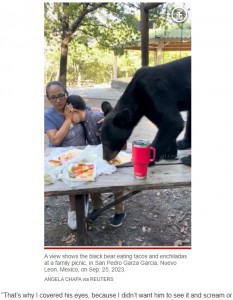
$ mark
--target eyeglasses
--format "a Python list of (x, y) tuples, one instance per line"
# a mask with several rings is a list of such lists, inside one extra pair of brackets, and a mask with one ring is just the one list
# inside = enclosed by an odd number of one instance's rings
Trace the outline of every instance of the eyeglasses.
[(59, 94), (56, 96), (54, 95), (50, 97), (49, 98), (50, 101), (53, 102), (57, 101), (59, 98), (60, 101), (65, 99), (65, 94)]

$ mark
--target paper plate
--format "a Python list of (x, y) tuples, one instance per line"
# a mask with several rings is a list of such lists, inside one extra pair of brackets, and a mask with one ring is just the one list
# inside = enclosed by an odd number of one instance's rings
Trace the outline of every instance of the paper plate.
[[(96, 176), (96, 165), (93, 163), (85, 163), (83, 161), (81, 165), (79, 161), (78, 163), (71, 163), (68, 168), (64, 172), (64, 178), (67, 180), (76, 182), (83, 181), (94, 181)], [(80, 173), (79, 175), (75, 175), (72, 171), (73, 170), (78, 170), (79, 168)], [(83, 171), (82, 169), (83, 167)], [(72, 177), (73, 176), (75, 177)]]
[(120, 166), (124, 164), (128, 163), (132, 161), (132, 154), (130, 153), (128, 153), (121, 151), (116, 157), (110, 164), (117, 166)]
[(79, 157), (82, 152), (82, 150), (77, 149), (74, 149), (70, 150), (61, 154), (59, 157), (61, 161), (67, 162), (71, 160), (76, 157)]

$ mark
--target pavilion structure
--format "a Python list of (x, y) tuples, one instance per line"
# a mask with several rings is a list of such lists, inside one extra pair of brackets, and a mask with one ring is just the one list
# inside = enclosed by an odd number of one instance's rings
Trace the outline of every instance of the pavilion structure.
[[(148, 51), (153, 51), (154, 55), (154, 65), (158, 65), (162, 63), (163, 51), (179, 51), (180, 53), (183, 51), (191, 51), (191, 29), (182, 29), (178, 28), (172, 29), (167, 31), (163, 29), (150, 29), (149, 32), (148, 47)], [(142, 51), (142, 44), (141, 39), (139, 41), (134, 43), (134, 45), (126, 46), (125, 49), (134, 50), (138, 50)]]
[(141, 3), (140, 7), (141, 23), (141, 40), (139, 44), (135, 46), (130, 46), (126, 49), (134, 49), (141, 50), (142, 63), (140, 64), (143, 66), (148, 66), (149, 62), (149, 51), (154, 51), (155, 55), (155, 60), (156, 64), (161, 64), (162, 51), (187, 51), (191, 50), (191, 30), (189, 35), (185, 37), (185, 35), (183, 34), (179, 36), (178, 35), (168, 36), (167, 34), (162, 36), (159, 32), (155, 32), (154, 37), (149, 35), (149, 11), (152, 9), (164, 4), (164, 2), (159, 2), (155, 3)]

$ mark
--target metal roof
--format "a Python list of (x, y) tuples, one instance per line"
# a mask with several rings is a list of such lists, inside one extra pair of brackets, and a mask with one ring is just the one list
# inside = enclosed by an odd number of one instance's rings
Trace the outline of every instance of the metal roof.
[(180, 38), (191, 39), (191, 29), (187, 28), (182, 29), (178, 28), (174, 28), (174, 29), (169, 28), (168, 30), (162, 29), (150, 29), (149, 32), (149, 39), (160, 38), (176, 38), (174, 39)]
[[(152, 29), (149, 30), (149, 50), (152, 51), (157, 51), (158, 47), (162, 47), (163, 51), (191, 51), (191, 26), (192, 25), (188, 26), (187, 25), (183, 28), (182, 29), (176, 25), (172, 26), (170, 26), (166, 31), (164, 28)], [(135, 42), (131, 41), (128, 46), (124, 47), (126, 48), (124, 49), (141, 50), (141, 38), (138, 38)]]

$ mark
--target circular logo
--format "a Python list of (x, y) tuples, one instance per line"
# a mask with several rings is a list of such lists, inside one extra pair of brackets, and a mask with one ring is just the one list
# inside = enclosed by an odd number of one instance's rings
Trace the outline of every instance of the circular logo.
[(172, 12), (171, 16), (173, 21), (177, 23), (181, 23), (185, 21), (187, 19), (187, 15), (188, 15), (186, 10), (185, 9), (180, 7), (177, 7), (173, 9)]

